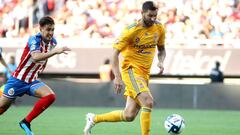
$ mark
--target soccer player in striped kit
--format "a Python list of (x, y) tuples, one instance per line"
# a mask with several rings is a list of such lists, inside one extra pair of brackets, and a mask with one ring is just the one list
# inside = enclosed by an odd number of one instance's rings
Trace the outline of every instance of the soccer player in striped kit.
[(12, 73), (12, 75), (7, 82), (4, 89), (3, 95), (0, 99), (0, 114), (2, 114), (9, 108), (12, 103), (18, 96), (22, 96), (25, 94), (39, 98), (39, 99), (35, 104), (33, 108), (29, 114), (19, 123), (21, 128), (26, 132), (26, 135), (33, 135), (30, 125), (31, 121), (37, 117), (55, 101), (55, 94), (50, 87), (49, 87), (44, 83), (38, 80), (38, 74), (43, 71), (47, 63), (47, 59), (57, 54), (62, 54), (62, 53), (66, 54), (71, 49), (67, 47), (55, 48), (57, 44), (56, 40), (53, 36), (54, 32), (54, 21), (50, 16), (45, 16), (40, 19), (39, 24), (40, 28), (40, 32), (35, 35), (31, 36), (28, 40), (26, 47), (24, 49), (20, 62), (15, 72)]

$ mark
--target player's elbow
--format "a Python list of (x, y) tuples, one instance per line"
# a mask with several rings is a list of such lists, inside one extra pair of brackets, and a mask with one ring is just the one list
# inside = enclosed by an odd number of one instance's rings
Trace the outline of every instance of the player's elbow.
[(34, 53), (31, 53), (31, 57), (33, 61), (34, 62), (38, 62), (42, 60), (41, 57), (40, 53), (36, 52), (32, 52)]

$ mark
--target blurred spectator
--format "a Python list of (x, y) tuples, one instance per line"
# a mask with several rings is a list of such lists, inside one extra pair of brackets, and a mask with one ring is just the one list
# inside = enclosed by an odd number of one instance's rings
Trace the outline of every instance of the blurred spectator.
[(99, 67), (99, 70), (100, 80), (106, 82), (111, 81), (115, 78), (114, 77), (112, 70), (112, 66), (110, 62), (110, 59), (106, 59), (104, 62), (104, 64)]
[[(17, 66), (15, 63), (15, 57), (14, 56), (10, 56), (10, 58), (8, 64), (7, 64), (10, 70), (13, 72), (16, 70)], [(6, 83), (9, 78), (10, 78), (11, 74), (6, 67), (3, 72), (4, 78), (4, 83)]]
[(10, 72), (12, 72), (8, 66), (5, 60), (2, 55), (2, 48), (0, 46), (0, 63)]
[[(119, 30), (135, 20), (139, 19), (140, 5), (146, 0), (9, 0), (0, 2), (0, 37), (25, 37), (22, 32), (28, 35), (31, 33), (32, 27), (43, 15), (49, 14), (55, 18), (56, 22), (56, 37), (68, 38), (71, 37), (98, 38), (113, 38), (119, 35), (121, 31)], [(176, 40), (195, 39), (240, 39), (240, 4), (239, 0), (168, 0), (158, 0), (160, 12), (158, 18), (162, 24), (164, 24), (166, 28), (166, 39)]]
[[(7, 70), (7, 71), (11, 72), (10, 68), (8, 66), (5, 61), (5, 60), (2, 56), (2, 49), (0, 46), (0, 62)], [(3, 92), (4, 87), (3, 85), (0, 89), (0, 98)]]
[(44, 16), (45, 15), (49, 15), (54, 11), (55, 7), (55, 0), (46, 0), (43, 5)]
[(220, 72), (220, 62), (218, 61), (215, 62), (215, 67), (211, 70), (210, 77), (212, 83), (223, 83), (224, 81), (224, 76), (222, 72), (221, 70)]

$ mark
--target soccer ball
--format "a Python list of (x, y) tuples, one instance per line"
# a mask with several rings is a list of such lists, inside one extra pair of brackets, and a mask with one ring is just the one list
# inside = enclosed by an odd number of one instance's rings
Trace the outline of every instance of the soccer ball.
[(182, 116), (181, 116), (177, 114), (173, 114), (169, 116), (168, 116), (165, 121), (164, 124), (166, 131), (172, 135), (180, 134), (185, 127), (185, 122)]

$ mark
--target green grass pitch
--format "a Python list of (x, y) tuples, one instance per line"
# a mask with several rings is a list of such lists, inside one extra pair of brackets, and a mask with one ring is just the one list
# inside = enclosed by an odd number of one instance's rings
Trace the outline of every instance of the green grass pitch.
[[(169, 115), (175, 113), (182, 115), (184, 118), (186, 123), (186, 127), (181, 135), (236, 135), (240, 134), (240, 111), (223, 111), (215, 110), (217, 111), (202, 110), (160, 109), (154, 109), (152, 114), (152, 118), (151, 135), (168, 135), (165, 130), (163, 124), (165, 118)], [(102, 113), (122, 108), (105, 108), (101, 107), (97, 108), (83, 107), (51, 107), (47, 110), (39, 117), (32, 122), (32, 129), (35, 135), (83, 135), (83, 130), (85, 123), (85, 115), (87, 112)], [(5, 114), (0, 116), (0, 135), (25, 135), (23, 131), (19, 128), (18, 123), (31, 109), (31, 107), (18, 107), (12, 106)], [(92, 135), (139, 135), (142, 133), (140, 132), (139, 115), (134, 122), (124, 123), (125, 122), (115, 123), (101, 123), (96, 125), (92, 131)]]

